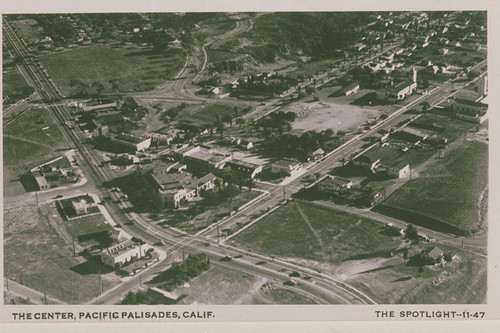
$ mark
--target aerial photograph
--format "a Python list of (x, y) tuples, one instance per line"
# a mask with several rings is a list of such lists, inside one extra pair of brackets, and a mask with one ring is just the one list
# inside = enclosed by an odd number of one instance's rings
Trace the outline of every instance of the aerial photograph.
[(440, 304), (487, 304), (488, 172), (488, 114), (487, 11), (347, 11), (341, 12), (245, 12), (8, 14), (2, 16), (3, 135), (3, 305), (81, 305)]

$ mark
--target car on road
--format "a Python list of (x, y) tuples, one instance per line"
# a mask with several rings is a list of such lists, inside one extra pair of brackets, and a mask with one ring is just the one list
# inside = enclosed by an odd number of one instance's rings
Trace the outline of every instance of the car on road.
[(54, 199), (58, 199), (64, 197), (62, 195), (58, 195), (54, 197)]

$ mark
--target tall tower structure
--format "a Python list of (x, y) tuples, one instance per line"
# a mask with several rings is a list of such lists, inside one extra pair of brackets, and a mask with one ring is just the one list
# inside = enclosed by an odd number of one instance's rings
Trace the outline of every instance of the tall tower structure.
[(416, 71), (415, 67), (413, 67), (413, 82), (416, 83), (417, 83), (417, 69)]

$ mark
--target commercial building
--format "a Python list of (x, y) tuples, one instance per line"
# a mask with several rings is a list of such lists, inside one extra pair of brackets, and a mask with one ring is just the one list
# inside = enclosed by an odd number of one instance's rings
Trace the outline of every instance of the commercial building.
[(263, 171), (261, 170), (264, 168), (260, 165), (239, 160), (231, 160), (225, 165), (227, 166), (232, 170), (237, 173), (244, 176), (245, 177), (252, 179), (258, 174)]
[(198, 179), (187, 172), (181, 173), (170, 173), (160, 170), (151, 172), (150, 176), (152, 181), (159, 193), (165, 200), (167, 204), (175, 208), (179, 207), (182, 199), (190, 201), (199, 196), (201, 191), (205, 191), (213, 189), (215, 185), (216, 176), (210, 173)]
[(213, 152), (210, 150), (204, 149), (198, 146), (190, 149), (183, 154), (183, 161), (187, 164), (188, 168), (195, 170), (205, 170), (209, 171), (217, 169), (222, 169), (226, 163), (232, 160), (232, 156), (229, 154), (222, 154)]
[(116, 143), (127, 147), (132, 149), (136, 151), (142, 151), (150, 147), (151, 143), (151, 138), (144, 138), (136, 136), (129, 134), (121, 133), (111, 138), (111, 142), (112, 141)]
[(462, 99), (455, 99), (451, 107), (452, 111), (456, 113), (457, 118), (477, 123), (481, 123), (488, 119), (487, 110), (488, 112), (488, 105), (484, 103), (471, 101)]
[(146, 244), (140, 244), (136, 243), (131, 240), (128, 240), (112, 246), (105, 249), (101, 252), (101, 261), (105, 264), (111, 267), (121, 267), (134, 259), (139, 259), (147, 255), (146, 254), (152, 247)]

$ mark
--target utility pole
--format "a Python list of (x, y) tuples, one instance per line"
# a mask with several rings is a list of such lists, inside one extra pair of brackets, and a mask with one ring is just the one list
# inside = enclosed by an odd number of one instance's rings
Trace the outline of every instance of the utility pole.
[(98, 272), (99, 286), (100, 293), (101, 295), (103, 291), (102, 289), (101, 274), (100, 268)]
[(75, 246), (75, 242), (73, 237), (72, 239), (73, 251), (73, 255), (76, 256)]
[(185, 260), (185, 250), (183, 247), (182, 252), (182, 262), (186, 261)]
[(36, 202), (37, 206), (39, 205), (38, 196), (37, 192), (38, 194), (38, 191), (35, 191)]
[(286, 200), (286, 188), (287, 187), (283, 186), (283, 199)]

